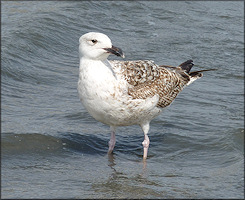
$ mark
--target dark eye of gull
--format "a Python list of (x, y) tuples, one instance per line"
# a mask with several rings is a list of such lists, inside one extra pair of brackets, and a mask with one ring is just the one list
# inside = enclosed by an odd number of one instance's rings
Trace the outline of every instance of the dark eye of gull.
[(96, 44), (97, 42), (98, 41), (94, 39), (90, 41), (92, 41), (92, 43)]

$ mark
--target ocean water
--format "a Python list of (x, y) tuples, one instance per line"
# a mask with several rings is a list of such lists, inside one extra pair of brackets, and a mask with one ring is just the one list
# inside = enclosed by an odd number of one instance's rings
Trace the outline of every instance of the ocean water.
[[(3, 1), (1, 11), (1, 150), (1, 198), (75, 198), (79, 199), (138, 198), (144, 199), (189, 198), (244, 198), (244, 2), (240, 1), (190, 1), (186, 2), (182, 1), (80, 1), (69, 2), (63, 1)], [(176, 66), (189, 59), (194, 59), (194, 70), (217, 68), (217, 71), (205, 72), (203, 77), (187, 87), (163, 113), (152, 121), (149, 136), (151, 142), (148, 159), (144, 163), (142, 157), (143, 151), (141, 143), (144, 137), (139, 126), (119, 127), (116, 134), (117, 141), (113, 155), (108, 156), (107, 151), (110, 134), (109, 127), (93, 119), (85, 110), (79, 100), (77, 90), (79, 60), (78, 53), (78, 40), (81, 35), (91, 31), (103, 32), (110, 37), (114, 45), (122, 48), (128, 60), (146, 59), (154, 60), (156, 64), (164, 64)], [(111, 55), (108, 59), (119, 59)]]

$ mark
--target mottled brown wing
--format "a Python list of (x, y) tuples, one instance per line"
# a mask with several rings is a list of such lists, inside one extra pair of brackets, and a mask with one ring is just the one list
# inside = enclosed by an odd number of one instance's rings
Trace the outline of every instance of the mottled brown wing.
[(189, 76), (185, 73), (179, 67), (165, 66), (159, 66), (155, 64), (151, 61), (112, 61), (115, 67), (120, 69), (121, 73), (130, 85), (128, 89), (128, 94), (132, 96), (135, 99), (145, 99), (149, 97), (152, 97), (157, 94), (159, 95), (159, 101), (157, 105), (159, 107), (165, 107), (171, 104), (171, 103), (175, 98), (178, 94), (190, 80)]
[(140, 60), (138, 61), (110, 61), (114, 66), (116, 69), (120, 68), (120, 73), (124, 75), (124, 77), (130, 85), (135, 86), (147, 82), (151, 82), (153, 81), (160, 76), (159, 74), (158, 67), (153, 61), (143, 60), (145, 61)]

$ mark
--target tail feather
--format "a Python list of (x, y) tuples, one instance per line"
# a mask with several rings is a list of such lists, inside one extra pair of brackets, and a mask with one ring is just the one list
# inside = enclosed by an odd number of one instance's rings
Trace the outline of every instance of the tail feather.
[(190, 72), (190, 71), (193, 66), (194, 65), (192, 60), (188, 60), (178, 66), (183, 70), (184, 70), (185, 73), (180, 72), (180, 74), (184, 77), (189, 79), (189, 82), (186, 84), (188, 85), (190, 84), (199, 78), (201, 78), (203, 76), (202, 72), (211, 71), (218, 70), (216, 69), (208, 69), (196, 71)]
[(193, 60), (188, 60), (179, 65), (179, 68), (180, 66), (182, 70), (186, 70), (184, 71), (189, 74), (191, 77), (195, 77), (196, 76), (200, 77), (202, 76), (201, 72), (209, 71), (213, 71), (218, 69), (209, 69), (196, 71), (190, 72), (191, 69), (194, 65)]

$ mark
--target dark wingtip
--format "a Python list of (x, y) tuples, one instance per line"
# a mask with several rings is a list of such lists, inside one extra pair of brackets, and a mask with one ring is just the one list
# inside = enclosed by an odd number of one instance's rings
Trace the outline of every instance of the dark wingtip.
[(189, 73), (194, 64), (193, 61), (194, 60), (188, 60), (179, 65), (179, 67), (180, 67), (188, 73)]
[(207, 70), (203, 70), (195, 71), (188, 74), (193, 77), (194, 76), (201, 74), (202, 75), (201, 73), (203, 72), (210, 71), (215, 71), (219, 69), (205, 69)]

